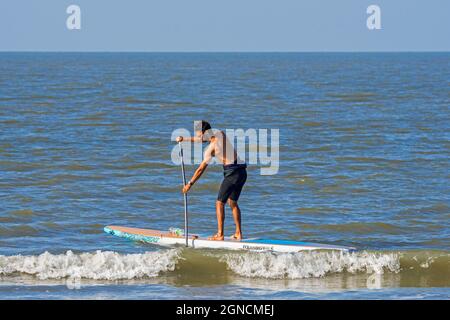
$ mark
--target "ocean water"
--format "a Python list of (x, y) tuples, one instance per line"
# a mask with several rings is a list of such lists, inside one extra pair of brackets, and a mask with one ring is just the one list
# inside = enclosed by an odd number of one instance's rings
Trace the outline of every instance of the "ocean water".
[[(294, 53), (288, 54), (190, 53), (0, 53), (0, 299), (222, 299), (243, 298), (268, 299), (450, 299), (450, 53)], [(103, 232), (103, 226), (111, 224), (166, 230), (172, 227), (184, 227), (180, 167), (171, 162), (171, 153), (176, 146), (170, 136), (176, 128), (193, 129), (193, 120), (208, 119), (215, 128), (280, 129), (280, 167), (277, 175), (260, 175), (260, 165), (249, 165), (248, 180), (241, 197), (244, 236), (308, 241), (353, 246), (360, 250), (352, 253), (320, 252), (285, 254), (196, 250), (183, 248), (160, 248), (113, 237)], [(214, 203), (222, 175), (220, 166), (211, 166), (189, 194), (191, 233), (214, 234), (216, 226)], [(226, 235), (233, 232), (231, 213), (226, 209)], [(186, 168), (189, 178), (196, 167), (191, 165)]]

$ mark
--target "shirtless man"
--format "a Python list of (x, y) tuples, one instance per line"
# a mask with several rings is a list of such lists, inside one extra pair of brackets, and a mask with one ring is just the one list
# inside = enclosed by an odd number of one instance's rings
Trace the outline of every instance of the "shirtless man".
[(224, 174), (224, 178), (221, 184), (216, 202), (216, 210), (218, 229), (217, 233), (213, 236), (208, 240), (224, 240), (224, 207), (227, 202), (232, 210), (233, 218), (236, 226), (236, 230), (232, 238), (238, 240), (242, 240), (241, 219), (241, 212), (237, 202), (243, 187), (247, 179), (246, 164), (241, 162), (238, 158), (235, 150), (223, 131), (213, 131), (209, 123), (205, 121), (198, 121), (195, 129), (196, 137), (178, 137), (176, 141), (209, 142), (209, 144), (205, 151), (203, 160), (188, 183), (183, 187), (182, 192), (187, 193), (205, 171), (213, 156), (223, 164)]

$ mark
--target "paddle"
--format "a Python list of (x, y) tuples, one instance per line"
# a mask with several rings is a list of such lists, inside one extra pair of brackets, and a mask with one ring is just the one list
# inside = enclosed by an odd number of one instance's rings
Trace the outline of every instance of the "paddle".
[[(184, 206), (185, 222), (185, 226), (184, 230), (186, 242), (186, 247), (188, 247), (188, 213), (187, 198), (187, 194), (185, 193), (183, 193), (184, 197)], [(183, 187), (186, 185), (186, 177), (184, 167), (183, 150), (182, 145), (180, 140), (179, 144), (180, 148), (181, 166), (182, 171)]]

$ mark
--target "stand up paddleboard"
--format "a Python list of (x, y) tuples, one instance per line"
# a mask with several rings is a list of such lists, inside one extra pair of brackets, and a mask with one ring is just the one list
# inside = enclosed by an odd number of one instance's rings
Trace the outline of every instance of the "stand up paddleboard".
[[(353, 251), (356, 248), (348, 247), (304, 242), (284, 240), (259, 239), (255, 238), (252, 239), (236, 240), (226, 237), (224, 241), (209, 240), (205, 237), (191, 234), (188, 237), (188, 247), (197, 248), (220, 249), (236, 250), (255, 251), (267, 251), (287, 253), (292, 252), (319, 250)], [(156, 230), (114, 226), (105, 226), (104, 231), (109, 234), (135, 241), (164, 246), (186, 245), (186, 237), (183, 235), (178, 235), (174, 233)]]

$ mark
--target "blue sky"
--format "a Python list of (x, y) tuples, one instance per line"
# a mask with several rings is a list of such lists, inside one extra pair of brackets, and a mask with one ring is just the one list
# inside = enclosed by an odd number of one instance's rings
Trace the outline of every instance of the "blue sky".
[[(0, 51), (450, 51), (450, 1), (445, 0), (268, 0), (91, 0), (0, 0)], [(382, 30), (369, 31), (366, 26), (366, 9), (371, 3), (381, 7)], [(66, 8), (73, 3), (80, 6), (82, 15), (81, 30), (70, 31), (66, 27)]]

